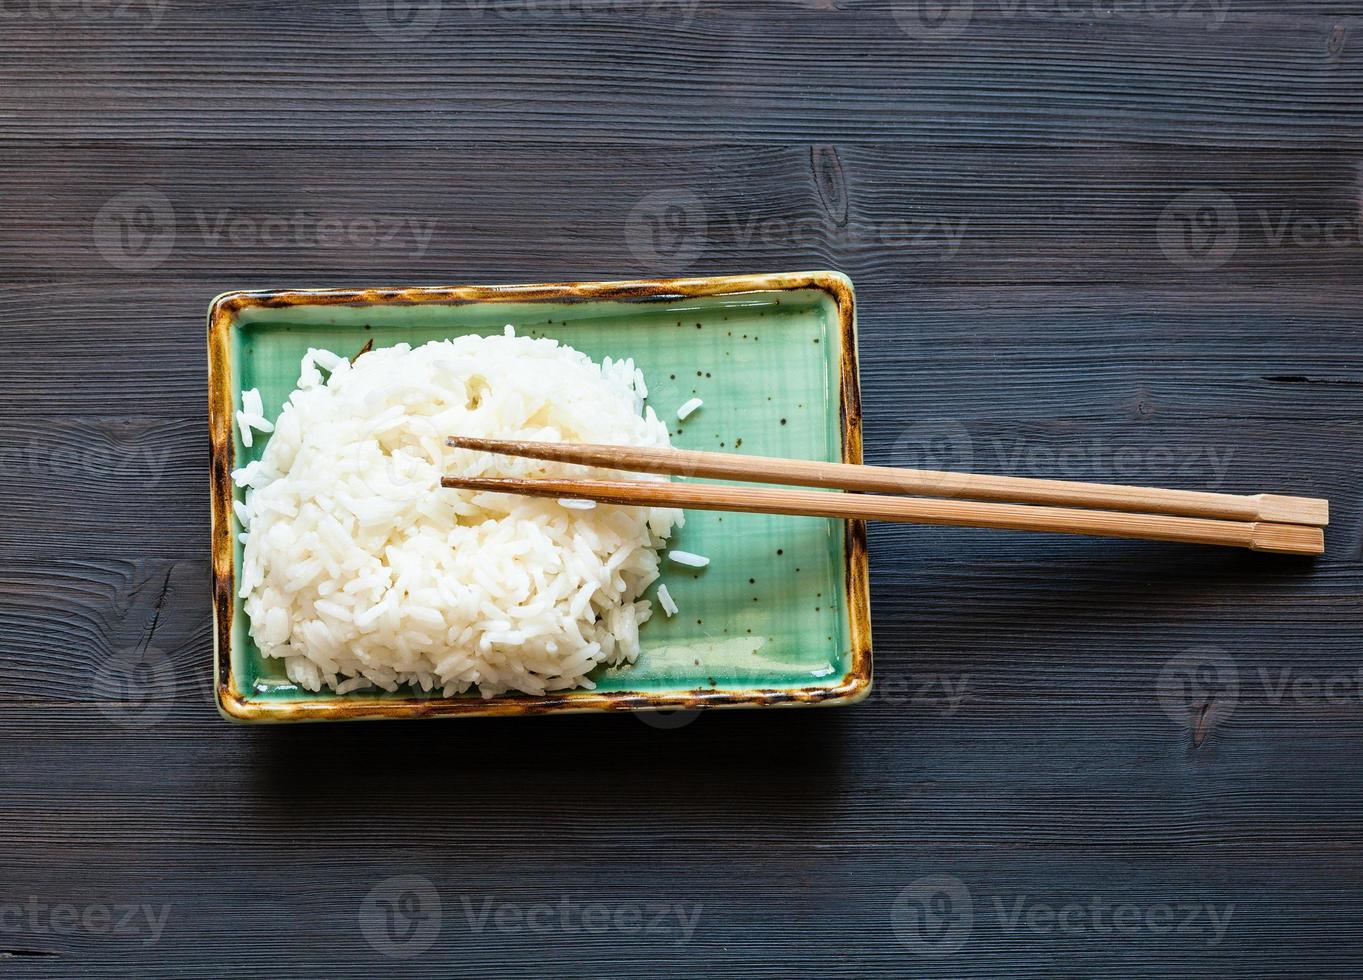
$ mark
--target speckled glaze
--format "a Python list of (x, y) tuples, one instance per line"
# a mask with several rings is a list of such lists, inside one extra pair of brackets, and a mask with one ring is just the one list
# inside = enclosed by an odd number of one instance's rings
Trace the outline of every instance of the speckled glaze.
[[(639, 304), (639, 325), (611, 326), (619, 340), (618, 355), (627, 355), (661, 334), (640, 335), (639, 331), (674, 329), (666, 342), (671, 350), (682, 350), (693, 327), (723, 330), (732, 315), (734, 331), (747, 311), (782, 312), (798, 321), (793, 311), (807, 306), (827, 324), (826, 345), (792, 351), (786, 345), (810, 340), (763, 327), (774, 363), (827, 364), (829, 382), (803, 417), (780, 418), (776, 431), (793, 436), (799, 425), (827, 425), (833, 434), (827, 456), (860, 463), (862, 455), (854, 293), (850, 281), (833, 271), (682, 279), (522, 285), (230, 292), (213, 300), (208, 318), (214, 644), (217, 703), (226, 718), (251, 722), (493, 716), (600, 711), (848, 704), (868, 694), (872, 670), (865, 528), (861, 522), (836, 523), (837, 594), (804, 596), (830, 626), (827, 676), (792, 669), (752, 684), (716, 678), (722, 671), (696, 657), (693, 676), (647, 676), (651, 629), (662, 637), (681, 628), (670, 623), (643, 629), (638, 683), (630, 684), (632, 667), (616, 672), (597, 690), (576, 690), (544, 696), (505, 695), (487, 699), (472, 695), (449, 698), (402, 692), (397, 694), (306, 692), (270, 676), (250, 642), (234, 585), (239, 554), (231, 505), (235, 489), (229, 476), (243, 450), (234, 433), (233, 410), (246, 377), (266, 352), (242, 339), (253, 324), (285, 332), (292, 343), (339, 344), (348, 337), (356, 350), (386, 330), (379, 347), (404, 336), (406, 309), (492, 307), (490, 316), (524, 319), (527, 308), (568, 311), (557, 330), (551, 317), (541, 332), (578, 346), (568, 324), (589, 323), (594, 310), (613, 310), (603, 322), (616, 323), (622, 304)], [(684, 438), (670, 406), (653, 399), (668, 383), (683, 392), (676, 372), (659, 381), (656, 366), (650, 375), (651, 401), (681, 446), (706, 437), (693, 422), (707, 418), (724, 433), (737, 423), (713, 403), (683, 425), (693, 432)], [(425, 325), (410, 338), (420, 343), (439, 333), (439, 309), (426, 309), (409, 316)], [(777, 455), (785, 444), (761, 445), (762, 429), (740, 451)], [(782, 566), (781, 600), (789, 604), (799, 583)], [(714, 622), (705, 629), (719, 650), (743, 637), (714, 634)], [(783, 389), (777, 377), (765, 398), (779, 408)], [(803, 574), (811, 578), (821, 557), (815, 549)], [(733, 532), (759, 549), (773, 541)], [(697, 597), (707, 589), (701, 573), (685, 573), (697, 579)], [(691, 448), (735, 448), (698, 441)], [(285, 395), (281, 380), (267, 402)], [(663, 577), (666, 583), (679, 573), (673, 566)], [(729, 515), (755, 522), (757, 515)]]

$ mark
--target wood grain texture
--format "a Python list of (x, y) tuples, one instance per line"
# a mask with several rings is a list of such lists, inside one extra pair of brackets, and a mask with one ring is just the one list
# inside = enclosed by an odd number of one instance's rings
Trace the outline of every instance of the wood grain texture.
[[(1363, 269), (1358, 206), (1363, 95), (1356, 3), (1261, 1), (1130, 5), (975, 2), (955, 37), (928, 39), (907, 1), (738, 0), (722, 3), (467, 2), (412, 6), (409, 28), (355, 5), (265, 2), (127, 7), (7, 6), (0, 45), (0, 840), (0, 970), (17, 977), (373, 976), (1356, 976), (1363, 949), (1360, 747), (1363, 743), (1363, 515), (1357, 480), (1363, 444)], [(631, 716), (249, 731), (225, 725), (210, 704), (204, 310), (215, 293), (241, 287), (505, 282), (824, 268), (846, 271), (857, 285), (868, 462), (1238, 492), (1272, 489), (1331, 498), (1326, 556), (1315, 563), (1181, 546), (946, 528), (871, 527), (876, 690), (849, 710), (702, 715), (651, 726)], [(441, 907), (388, 904), (395, 875), (425, 879)], [(394, 959), (390, 926), (439, 926), (419, 955)], [(1136, 924), (1121, 928), (1095, 904), (1131, 907)], [(674, 236), (654, 234), (663, 213), (681, 219)]]
[(921, 22), (908, 0), (785, 0), (712, 3), (689, 0), (473, 0), (416, 4), (391, 19), (360, 4), (282, 5), (224, 4), (209, 15), (194, 7), (138, 5), (94, 30), (62, 32), (67, 45), (53, 49), (51, 19), (13, 18), (0, 109), (9, 138), (194, 139), (210, 131), (249, 141), (306, 136), (329, 144), (331, 132), (369, 143), (440, 137), (456, 130), (465, 138), (503, 139), (513, 134), (543, 142), (623, 138), (631, 142), (796, 142), (845, 138), (966, 142), (1096, 143), (1122, 140), (1227, 146), (1358, 146), (1362, 118), (1353, 87), (1359, 65), (1354, 6), (1347, 3), (1184, 2), (1117, 5), (1041, 2), (948, 4), (971, 15), (942, 35)]
[[(1227, 151), (1177, 146), (1048, 147), (818, 141), (797, 146), (762, 144), (637, 147), (615, 142), (543, 150), (537, 143), (406, 142), (378, 153), (360, 142), (327, 147), (234, 141), (211, 136), (194, 145), (45, 141), (0, 145), (0, 183), (17, 220), (0, 227), (0, 253), (7, 271), (39, 282), (70, 269), (123, 286), (187, 277), (239, 287), (307, 280), (313, 285), (392, 280), (497, 281), (543, 266), (574, 277), (699, 273), (787, 265), (845, 268), (861, 284), (896, 283), (917, 288), (971, 285), (1180, 286), (1186, 292), (1250, 285), (1305, 289), (1317, 281), (1355, 289), (1360, 285), (1357, 154), (1323, 147)], [(1235, 236), (1226, 253), (1182, 254), (1180, 206), (1203, 204), (1208, 195), (1225, 206), (1224, 231)], [(687, 217), (681, 240), (640, 252), (635, 239), (653, 214), (672, 206)], [(113, 237), (128, 226), (167, 247), (143, 253)], [(150, 194), (161, 209), (133, 215), (139, 194)], [(123, 247), (132, 267), (117, 264)]]
[(660, 447), (632, 447), (600, 444), (543, 442), (450, 436), (444, 441), (450, 447), (518, 457), (581, 464), (623, 471), (863, 492), (1004, 501), (1028, 504), (1059, 504), (1151, 514), (1166, 513), (1226, 519), (1277, 520), (1321, 527), (1330, 523), (1326, 499), (1261, 495), (1205, 494), (1201, 492), (995, 476), (967, 472), (822, 462), (812, 460)]

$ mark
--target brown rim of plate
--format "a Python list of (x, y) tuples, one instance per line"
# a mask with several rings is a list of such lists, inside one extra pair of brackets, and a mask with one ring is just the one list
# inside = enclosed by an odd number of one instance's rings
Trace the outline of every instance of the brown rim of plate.
[(674, 693), (568, 691), (541, 696), (503, 694), (493, 698), (381, 698), (345, 694), (294, 702), (253, 700), (238, 688), (230, 660), (235, 585), (231, 517), (233, 456), (230, 332), (239, 312), (252, 309), (280, 309), (294, 306), (459, 304), (497, 302), (651, 301), (744, 293), (815, 289), (830, 295), (838, 312), (840, 343), (840, 424), (843, 462), (862, 463), (862, 438), (854, 289), (840, 272), (817, 271), (733, 276), (514, 285), (224, 292), (213, 300), (208, 311), (209, 414), (211, 446), (211, 535), (216, 699), (220, 712), (231, 720), (266, 722), (526, 715), (556, 713), (856, 703), (869, 693), (872, 677), (868, 568), (865, 523), (846, 520), (844, 548), (851, 668), (836, 685), (784, 689), (698, 690)]

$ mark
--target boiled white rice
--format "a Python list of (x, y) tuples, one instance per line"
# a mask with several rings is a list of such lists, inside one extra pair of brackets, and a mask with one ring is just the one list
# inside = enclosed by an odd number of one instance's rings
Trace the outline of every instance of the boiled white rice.
[(247, 492), (236, 514), (246, 530), (240, 587), (253, 638), (264, 656), (283, 659), (289, 679), (310, 690), (395, 689), (404, 683), (448, 696), (476, 687), (485, 698), (510, 690), (533, 694), (592, 685), (587, 675), (599, 665), (632, 663), (639, 652), (638, 630), (652, 612), (642, 593), (658, 576), (658, 549), (681, 519), (680, 511), (602, 505), (586, 509), (549, 499), (442, 489), (441, 474), (620, 479), (620, 473), (450, 449), (443, 444), (446, 435), (667, 446), (667, 429), (643, 400), (642, 375), (631, 360), (595, 362), (553, 340), (517, 338), (509, 326), (505, 337), (475, 337), (371, 351), (354, 363), (329, 351), (309, 350), (302, 361), (299, 385), (275, 422), (275, 431), (260, 459), (232, 473)]
[(657, 591), (657, 595), (659, 602), (665, 613), (669, 618), (675, 615), (679, 610), (666, 585), (660, 585)]
[(668, 552), (668, 557), (675, 563), (689, 567), (700, 568), (708, 566), (710, 558), (689, 552), (678, 550), (672, 550)]
[(243, 412), (239, 411), (236, 414), (236, 420), (240, 437), (244, 448), (252, 448), (253, 444), (253, 429), (246, 420)]
[(273, 431), (274, 425), (264, 417), (262, 400), (258, 389), (253, 388), (242, 391), (242, 409), (236, 413), (236, 419), (243, 446), (250, 449), (253, 445), (253, 430), (268, 433)]

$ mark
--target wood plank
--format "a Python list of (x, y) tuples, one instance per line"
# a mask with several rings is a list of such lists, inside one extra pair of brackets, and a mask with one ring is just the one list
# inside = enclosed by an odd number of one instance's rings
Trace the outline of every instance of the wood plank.
[[(83, 852), (54, 858), (49, 873), (89, 882), (81, 889), (56, 889), (26, 854), (8, 862), (9, 893), (36, 909), (14, 920), (25, 927), (6, 944), (48, 954), (7, 961), (7, 970), (22, 976), (68, 977), (75, 965), (95, 972), (157, 976), (166, 962), (188, 977), (221, 977), (223, 958), (255, 973), (304, 956), (311, 971), (353, 976), (390, 965), (358, 927), (368, 894), (396, 874), (424, 877), (438, 901), (420, 909), (440, 923), (424, 953), (401, 962), (403, 975), (444, 978), (454, 973), (541, 977), (545, 945), (552, 944), (560, 976), (683, 975), (700, 960), (718, 977), (743, 977), (772, 968), (783, 973), (856, 971), (859, 975), (996, 976), (1054, 977), (1058, 963), (1085, 970), (1173, 975), (1204, 971), (1286, 977), (1306, 959), (1321, 976), (1353, 976), (1347, 932), (1358, 913), (1359, 862), (1353, 857), (1216, 854), (1175, 862), (1108, 851), (978, 851), (900, 846), (874, 851), (832, 843), (818, 848), (719, 841), (699, 853), (643, 849), (625, 842), (595, 843), (554, 868), (509, 847), (513, 837), (476, 820), (460, 822), (416, 848), (373, 843), (343, 858), (323, 848), (266, 839), (239, 855), (144, 839), (122, 854), (109, 851), (92, 864)], [(942, 957), (926, 956), (899, 897), (913, 882), (944, 875), (960, 882), (974, 914), (957, 950)], [(52, 917), (43, 911), (62, 901), (78, 906), (123, 903), (140, 907), (127, 936), (37, 933)], [(468, 846), (488, 831), (508, 849), (491, 862)], [(302, 857), (311, 869), (265, 890), (258, 883)], [(613, 912), (650, 909), (658, 925), (649, 933)], [(1041, 906), (1072, 909), (1065, 932), (1041, 912)], [(589, 904), (607, 913), (588, 930), (580, 915)], [(1303, 885), (1297, 874), (1336, 882), (1318, 893)], [(151, 870), (167, 858), (193, 861), (193, 867)], [(148, 918), (164, 923), (157, 942), (149, 944)], [(621, 871), (602, 875), (601, 859), (621, 861)], [(1112, 916), (1117, 905), (1128, 906), (1119, 931)], [(522, 916), (544, 907), (530, 929)], [(506, 905), (499, 921), (481, 916)]]
[(203, 9), (129, 3), (120, 17), (100, 18), (99, 30), (70, 30), (70, 18), (14, 17), (0, 86), (0, 134), (9, 139), (195, 140), (224, 137), (254, 144), (302, 136), (330, 147), (338, 131), (372, 143), (457, 135), (462, 139), (503, 139), (510, 133), (548, 145), (565, 141), (784, 142), (835, 139), (1032, 143), (1152, 142), (1179, 145), (1357, 147), (1360, 141), (1359, 47), (1349, 42), (1348, 4), (1191, 3), (1110, 7), (1043, 3), (957, 4), (973, 16), (943, 37), (924, 31), (915, 6), (882, 0), (849, 6), (811, 2), (701, 4), (692, 0), (615, 0), (608, 11), (589, 3), (498, 3), (428, 4), (398, 25), (353, 5), (225, 4)]
[[(83, 850), (148, 848), (146, 821), (160, 810), (173, 815), (162, 840), (184, 848), (215, 846), (225, 824), (253, 827), (262, 846), (296, 847), (314, 824), (328, 826), (327, 847), (431, 848), (436, 853), (459, 851), (453, 840), (481, 838), (484, 857), (525, 860), (525, 841), (533, 832), (587, 853), (622, 845), (676, 858), (717, 837), (735, 845), (878, 850), (929, 846), (974, 851), (1051, 848), (1074, 855), (1120, 849), (1134, 857), (1186, 856), (1210, 846), (1247, 862), (1264, 853), (1357, 856), (1359, 790), (1348, 763), (1360, 734), (1356, 710), (1245, 698), (1200, 745), (1148, 698), (1075, 706), (1016, 699), (1005, 705), (965, 704), (953, 714), (877, 699), (843, 710), (708, 713), (680, 729), (657, 730), (628, 715), (570, 719), (551, 740), (541, 724), (318, 726), (302, 729), (249, 729), (219, 724), (208, 705), (183, 703), (149, 724), (113, 724), (104, 704), (5, 705), (16, 733), (1, 767), (0, 798), (10, 819), (0, 829), (6, 851), (67, 845)], [(612, 751), (593, 760), (592, 782), (612, 803), (628, 840), (605, 838), (593, 815), (599, 801), (576, 795), (582, 745), (608, 742)], [(628, 792), (650, 768), (670, 773), (668, 783), (643, 796)], [(552, 813), (524, 807), (528, 795), (557, 801)], [(1009, 780), (1001, 783), (996, 759), (1004, 752), (1012, 759)], [(351, 773), (365, 772), (365, 792), (357, 798)], [(858, 786), (855, 807), (844, 797), (848, 780)], [(431, 755), (431, 734), (438, 734), (444, 751)]]
[[(545, 156), (531, 144), (406, 144), (381, 157), (355, 141), (329, 146), (324, 163), (306, 142), (269, 145), (218, 142), (200, 146), (48, 142), (0, 147), (0, 185), (17, 220), (0, 227), (0, 253), (10, 273), (30, 281), (100, 280), (121, 287), (210, 279), (222, 289), (290, 281), (310, 285), (384, 281), (460, 281), (621, 276), (836, 266), (860, 282), (949, 287), (965, 284), (1183, 286), (1190, 292), (1235, 286), (1360, 288), (1360, 240), (1354, 155), (1322, 148), (1244, 152), (1162, 147), (1051, 148), (818, 142), (799, 146), (756, 144), (688, 148), (567, 147)], [(649, 240), (650, 219), (668, 208), (685, 215), (685, 232), (667, 242)], [(1204, 211), (1216, 221), (1210, 231), (1188, 224)]]

